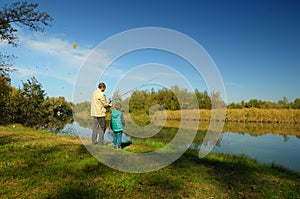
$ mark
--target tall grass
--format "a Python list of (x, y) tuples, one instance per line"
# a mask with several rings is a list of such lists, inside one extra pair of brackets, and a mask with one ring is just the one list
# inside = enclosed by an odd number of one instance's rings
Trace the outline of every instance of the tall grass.
[[(262, 123), (273, 123), (296, 124), (300, 124), (300, 110), (296, 109), (264, 109), (252, 108), (248, 109), (227, 109), (226, 112), (225, 122), (240, 122), (245, 123), (249, 122)], [(193, 120), (195, 118), (200, 118), (199, 121), (211, 121), (211, 110), (201, 109), (199, 110), (190, 110), (166, 111), (167, 115), (167, 120), (181, 120), (182, 114), (189, 115), (185, 119)], [(159, 120), (163, 114), (162, 112), (156, 112), (154, 118), (155, 119)]]

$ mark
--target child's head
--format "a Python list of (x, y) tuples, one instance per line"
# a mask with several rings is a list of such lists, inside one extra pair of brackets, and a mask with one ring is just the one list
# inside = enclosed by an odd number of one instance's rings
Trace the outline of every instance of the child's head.
[(116, 110), (121, 110), (121, 104), (120, 103), (116, 103), (114, 107), (115, 107)]

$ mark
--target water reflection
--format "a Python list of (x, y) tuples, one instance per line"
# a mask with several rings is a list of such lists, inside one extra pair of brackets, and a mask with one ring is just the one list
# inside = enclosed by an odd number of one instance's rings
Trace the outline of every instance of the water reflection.
[[(212, 153), (241, 154), (246, 155), (257, 160), (259, 162), (268, 164), (275, 163), (290, 169), (300, 172), (300, 157), (298, 153), (300, 150), (300, 130), (299, 126), (292, 125), (250, 124), (240, 124), (232, 123), (225, 125), (222, 133), (216, 145), (213, 149)], [(63, 134), (74, 135), (82, 137), (90, 138), (92, 130), (91, 129), (91, 122), (80, 123), (88, 126), (82, 126), (78, 123), (74, 122), (73, 124), (67, 124), (61, 132)], [(153, 141), (158, 141), (166, 143), (170, 142), (176, 134), (178, 129), (174, 124), (168, 126), (164, 126), (157, 134), (150, 138), (138, 138), (144, 140), (149, 139)], [(204, 127), (208, 124), (201, 123), (199, 127), (197, 135), (190, 147), (199, 150), (207, 131)], [(128, 122), (125, 131), (125, 132), (129, 133), (134, 130)], [(111, 139), (110, 135), (106, 133), (105, 137), (106, 141)], [(127, 137), (132, 138), (133, 145), (136, 138), (127, 135)], [(186, 131), (188, 135), (190, 129), (187, 126)]]
[(282, 135), (266, 134), (258, 136), (253, 136), (249, 134), (244, 134), (228, 132), (221, 135), (219, 145), (214, 148), (212, 152), (216, 153), (237, 154), (243, 154), (255, 159), (259, 162), (270, 164), (275, 163), (290, 169), (300, 172), (300, 157), (298, 153), (300, 150), (300, 139), (293, 135), (291, 136)]

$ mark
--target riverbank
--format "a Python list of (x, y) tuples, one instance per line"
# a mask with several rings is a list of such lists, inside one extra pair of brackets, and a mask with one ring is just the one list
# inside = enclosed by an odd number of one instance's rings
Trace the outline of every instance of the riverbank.
[[(224, 117), (224, 122), (245, 123), (265, 123), (276, 124), (274, 123), (283, 124), (300, 124), (300, 109), (270, 109), (248, 108), (243, 109), (226, 109), (226, 114)], [(153, 117), (158, 120), (163, 117), (166, 117), (167, 120), (174, 120), (176, 121), (181, 119), (183, 113), (185, 115), (185, 119), (189, 120), (193, 120), (196, 118), (200, 118), (197, 120), (206, 122), (212, 120), (211, 115), (212, 111), (205, 109), (201, 109), (197, 110), (178, 110), (174, 111), (166, 110), (165, 112), (161, 111), (156, 111)]]
[[(110, 198), (300, 198), (300, 174), (289, 171), (279, 166), (267, 166), (259, 164), (244, 156), (233, 156), (218, 154), (211, 154), (202, 159), (198, 158), (197, 151), (190, 150), (172, 164), (160, 170), (148, 173), (134, 174), (121, 172), (110, 168), (97, 161), (86, 149), (79, 138), (75, 137), (52, 134), (45, 131), (38, 131), (16, 125), (0, 126), (0, 159), (1, 163), (0, 172), (0, 192), (1, 198)], [(146, 142), (137, 142), (122, 150), (139, 152), (157, 147), (156, 143)]]

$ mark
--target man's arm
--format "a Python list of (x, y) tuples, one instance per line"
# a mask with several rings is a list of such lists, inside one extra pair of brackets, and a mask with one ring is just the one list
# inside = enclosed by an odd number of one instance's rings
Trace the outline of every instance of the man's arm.
[(111, 105), (112, 107), (111, 102), (107, 103), (105, 94), (103, 93), (102, 92), (100, 96), (99, 97), (99, 98), (102, 104), (105, 108), (111, 107)]

